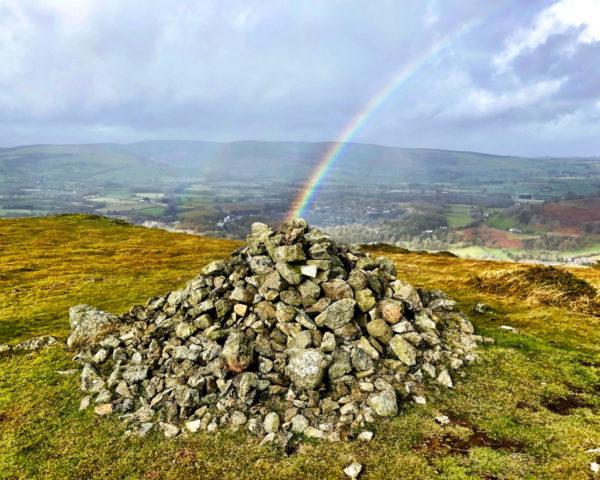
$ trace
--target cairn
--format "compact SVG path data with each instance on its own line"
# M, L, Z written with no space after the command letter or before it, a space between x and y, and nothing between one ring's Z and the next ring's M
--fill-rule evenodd
M231 258L212 262L182 289L149 300L145 306L135 306L120 317L83 305L70 308L71 335L66 343L79 351L74 359L83 365L80 388L87 394L80 407L85 408L94 403L97 415L117 414L132 425L128 432L143 435L158 424L166 437L227 427L244 428L268 442L273 441L286 445L295 434L335 441L355 438L370 439L372 434L364 429L378 418L397 415L399 402L425 403L426 385L434 384L449 388L460 369L475 359L474 350L483 337L475 335L471 323L442 291L422 291L396 278L396 270L391 259L364 254L358 246L340 244L299 218L275 231L264 224L254 223L245 245L232 253Z

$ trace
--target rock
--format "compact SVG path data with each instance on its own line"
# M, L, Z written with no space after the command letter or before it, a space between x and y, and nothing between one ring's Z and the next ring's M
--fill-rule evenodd
M226 368L230 371L236 373L240 373L247 369L253 360L254 349L251 341L244 333L235 331L229 334L220 356L224 359Z
M300 352L291 358L286 368L286 372L296 387L300 389L311 390L316 388L321 382L324 376L328 363L327 359L323 353L315 349L308 349Z
M451 388L453 387L453 383L451 378L447 370L443 370L438 376L437 378L437 382L441 385Z
M362 466L359 462L354 462L349 465L343 470L344 474L350 479L352 480L356 480L361 472L362 470Z
M293 417L291 421L292 425L292 430L294 433L301 434L304 432L309 425L309 422L307 418L302 415L297 414Z
M413 397L414 403L423 405L426 404L426 400L424 397L420 396L415 396Z
M421 331L432 330L436 330L436 324L429 316L426 312L420 312L415 315L415 319L414 321L415 325L419 327Z
M12 346L8 344L3 344L1 345L0 346L0 358L7 356L12 352Z
M302 265L301 268L301 274L308 277L315 278L317 275L317 266L315 265Z
M252 272L258 275L264 275L268 274L272 272L274 268L274 263L269 256L259 255L254 257L250 256L248 262L250 268Z
M219 274L225 272L227 265L225 261L221 260L217 260L212 262L208 264L202 269L202 273L206 275L214 275Z
M235 287L231 294L230 300L247 304L250 304L254 298L254 294L248 290L241 287Z
M390 283L390 286L394 292L393 297L395 299L401 300L407 304L413 311L421 311L423 308L421 300L417 292L412 285L403 282L399 280L397 280Z
M18 343L12 347L12 351L36 351L44 347L54 345L58 343L55 337L48 335L32 338ZM2 355L0 351L0 356Z
M331 365L328 371L329 377L333 379L349 373L352 369L350 354L341 350L337 350L333 352Z
M372 258L368 257L360 257L357 262L356 267L357 268L363 270L373 270L379 267L379 262L376 260Z
M377 415L384 417L394 416L398 413L397 400L396 394L394 390L385 390L379 393L370 395L368 398L368 406L373 409Z
M595 474L599 473L600 471L600 464L599 464L596 462L590 462L590 471Z
M83 369L80 377L81 383L81 390L85 392L96 393L103 389L105 385L105 382L97 371L90 365L86 364Z
M359 434L357 438L360 441L366 442L370 442L372 440L373 436L373 432L369 431L364 431Z
M487 313L488 309L488 307L485 303L481 302L477 302L473 307L473 311L478 314L483 314Z
M325 438L326 434L323 431L311 426L308 426L308 427L304 429L303 434L308 437L313 438L320 439Z
M366 371L370 370L374 366L373 359L361 348L357 347L352 350L351 360L353 366L358 372Z
M280 420L278 415L274 412L269 412L265 417L263 424L263 429L268 433L278 433L280 425Z
M123 373L123 379L129 384L139 383L147 378L149 370L149 367L145 365L135 365L127 368Z
M352 320L354 313L354 309L356 301L350 298L346 298L333 303L314 319L317 326L321 327L325 326L333 330L337 329L342 327Z
M444 415L440 415L435 417L436 422L440 424L441 425L446 425L450 424L450 420L448 416Z
M335 279L322 283L321 286L324 292L326 297L335 300L339 300L347 298L354 298L354 293L351 286L348 283L341 279Z
M79 410L83 410L87 409L90 405L91 401L91 396L90 395L83 397L80 402L79 409Z
M316 298L321 294L321 288L317 284L312 281L307 279L305 280L299 285L298 290L302 298L305 302L310 299L316 302Z
M185 340L195 333L197 329L194 325L187 323L183 322L178 324L175 330L175 333L177 337L183 340Z
M281 261L276 263L276 269L283 279L285 279L289 284L294 285L299 285L302 281L302 276L301 269L299 266L284 262Z
M392 331L388 324L382 319L375 319L367 324L367 329L368 333L381 342L385 344L389 343L393 335Z
M245 414L244 413L239 411L234 411L231 417L231 422L234 427L244 426L243 425L247 423L247 418Z
M283 302L291 306L299 306L302 302L302 297L298 291L292 290L286 290L280 292L280 297ZM294 317L296 312L294 311Z
M330 332L326 332L323 334L323 338L320 347L322 351L327 352L331 352L335 350L337 345L336 346L336 342L335 335Z
M356 292L355 295L358 307L361 311L366 313L370 310L376 305L376 301L372 291L369 289L364 289Z
M77 348L97 342L110 333L116 330L117 327L118 317L112 314L97 309L88 305L83 304L69 308L69 318L71 329L70 335L67 339L67 346L71 348Z
M348 283L356 292L365 290L367 285L367 275L361 270L355 269L350 272L347 281Z
M389 346L392 351L398 359L408 366L412 366L416 364L416 352L415 348L400 335L394 335L390 341Z
M162 422L159 424L163 431L165 438L172 438L176 436L180 433L180 428L176 425L170 423Z
M185 423L185 426L187 430L191 433L195 433L199 431L200 429L201 424L201 420L193 420Z
M190 388L186 386L180 386L175 389L175 402L181 407L192 407L196 406L199 402L199 394L197 389Z
M402 303L396 300L388 299L384 299L377 303L377 308L379 313L383 319L387 322L391 324L395 324L399 322L402 318L404 307Z
M112 403L106 403L99 405L94 409L94 413L100 416L104 416L112 414L113 410L113 406Z
M306 260L306 256L303 249L301 244L296 244L288 246L281 246L274 249L273 256L273 260L276 262L297 262L301 261Z
M109 390L103 389L98 394L95 399L96 404L105 404L111 402L112 398L112 394Z

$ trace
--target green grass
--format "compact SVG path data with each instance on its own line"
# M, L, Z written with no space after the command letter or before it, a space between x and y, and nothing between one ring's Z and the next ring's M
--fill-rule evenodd
M152 216L159 216L164 214L167 208L163 207L152 207L150 208L141 209L137 211L136 212L136 213L141 214Z
M80 413L77 376L58 375L57 370L73 369L72 354L63 344L31 354L17 354L0 360L0 477L4 479L212 479L344 479L342 469L354 460L365 466L360 479L590 479L589 462L600 460L598 455L583 453L586 449L600 447L600 331L597 317L559 307L478 290L469 280L473 273L501 274L519 266L500 262L489 262L430 255L386 253L395 261L400 277L422 288L442 288L455 298L464 312L481 300L492 308L488 314L471 316L478 333L494 338L495 344L480 348L480 361L466 369L451 391L429 386L426 406L405 405L397 417L377 423L372 443L349 442L336 444L309 441L288 457L273 446L258 447L258 439L242 431L197 434L166 441L158 431L143 439L122 435L127 428L115 418L98 418L89 410ZM141 228L94 216L65 216L0 221L0 341L11 342L49 332L64 340L68 329L67 307L84 301L118 314L149 297L181 286L209 260L227 255L238 243ZM569 269L571 273L600 288L600 269ZM433 420L439 413L451 416L453 424L442 427ZM519 329L519 335L498 328L507 324ZM561 401L572 408L558 412Z
M491 227L503 230L508 230L509 228L518 227L519 223L517 219L513 217L504 218L499 215L494 215L486 220L486 224Z

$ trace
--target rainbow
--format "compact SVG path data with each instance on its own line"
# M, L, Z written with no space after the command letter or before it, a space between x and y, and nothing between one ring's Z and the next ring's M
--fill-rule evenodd
M430 60L438 54L445 46L461 36L486 19L495 11L502 6L516 0L509 0L493 6L494 8L486 9L483 14L447 34L434 43L417 59L406 65L399 71L379 90L372 96L360 112L352 118L339 135L338 139L331 144L295 198L286 217L287 221L303 216L318 191L321 184L328 174L338 161L348 144L389 98Z

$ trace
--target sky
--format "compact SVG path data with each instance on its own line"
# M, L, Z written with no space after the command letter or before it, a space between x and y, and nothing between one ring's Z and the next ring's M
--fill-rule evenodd
M600 0L287 0L11 0L0 0L0 147L37 143L83 143L178 139L221 141L254 140L337 141L345 128L400 71L408 74L357 132L351 141L408 147L449 149L532 156L600 155ZM442 45L431 54L432 46Z

